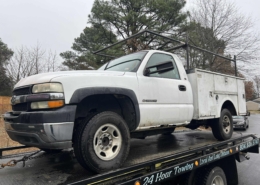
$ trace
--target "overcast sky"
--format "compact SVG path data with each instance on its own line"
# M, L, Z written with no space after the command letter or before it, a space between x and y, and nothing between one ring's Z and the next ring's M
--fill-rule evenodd
M55 51L58 53L66 51L70 49L75 38L79 36L87 24L88 14L90 14L91 8L94 0L0 0L0 36L1 40L9 46L7 47L14 49L22 46L32 47L39 43L40 43L42 49ZM260 29L260 0L235 0L237 6L243 14L250 15L255 20L256 28ZM187 6L192 6L193 0L187 0Z

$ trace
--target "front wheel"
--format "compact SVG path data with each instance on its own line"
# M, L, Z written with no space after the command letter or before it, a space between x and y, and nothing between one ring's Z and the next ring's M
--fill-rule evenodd
M99 173L110 170L115 169L121 166L127 157L128 155L130 144L130 135L128 127L124 120L117 114L113 112L103 112L93 117L90 121L84 124L83 129L79 134L80 134L75 141L75 146L74 148L76 157L80 163L83 167Z
M215 138L221 141L226 140L231 138L233 133L233 120L230 111L227 109L223 109L221 112L220 118L216 119L214 119L213 123L211 125L212 131Z

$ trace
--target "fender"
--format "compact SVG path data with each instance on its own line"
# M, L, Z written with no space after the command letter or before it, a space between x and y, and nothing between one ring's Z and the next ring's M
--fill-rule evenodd
M219 114L218 117L220 117L220 114L222 108L224 104L224 103L228 101L232 103L235 109L237 116L238 114L238 106L237 108L238 105L234 103L234 102L230 97L226 97L222 99L220 103L219 101L219 105L220 105L222 106L218 106L218 108L217 112L218 110L217 114Z
M138 101L135 93L133 90L129 89L114 87L87 87L89 88L84 88L78 89L74 92L71 98L69 103L72 104L76 104L80 102L85 98L92 95L111 94L124 95L130 98L134 106L136 115L136 128L139 124L140 120L140 111Z

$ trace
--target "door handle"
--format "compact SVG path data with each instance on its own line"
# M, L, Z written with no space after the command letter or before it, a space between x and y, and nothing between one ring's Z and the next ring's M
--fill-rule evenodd
M182 85L180 85L178 86L180 91L186 91L186 86Z

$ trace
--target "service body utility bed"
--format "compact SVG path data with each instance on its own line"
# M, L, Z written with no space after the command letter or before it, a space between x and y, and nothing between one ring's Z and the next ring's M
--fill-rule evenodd
M46 154L40 151L39 157L27 161L24 168L22 162L13 167L6 167L0 170L0 184L90 184L129 184L133 185L137 182L143 185L148 185L161 183L173 179L178 179L180 176L212 164L216 164L224 166L228 164L229 173L228 171L227 181L230 182L230 178L237 179L236 170L231 168L231 164L235 164L235 157L239 159L239 153L244 152L248 152L259 153L259 138L253 135L243 135L240 133L234 133L232 138L227 141L220 142L215 139L209 131L189 131L178 131L171 135L160 135L148 137L144 140L136 139L131 139L131 149L128 157L123 167L117 170L97 175L83 169L73 157L72 152L66 150L60 153L54 154ZM0 162L0 164L5 163L15 158L17 160L22 158L22 156L3 156Z
M246 115L246 110L245 91L243 78L223 74L209 71L195 68L187 71L187 75L192 88L193 96L193 102L194 110L193 119L198 120L205 119L209 119L213 118L220 117L220 114L223 103L228 101L233 102L235 107L237 107L237 115Z

